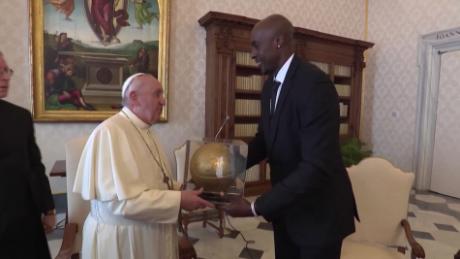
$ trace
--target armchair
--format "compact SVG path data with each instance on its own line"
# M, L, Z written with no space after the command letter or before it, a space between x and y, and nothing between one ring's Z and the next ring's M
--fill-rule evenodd
M90 206L88 201L83 200L80 195L72 192L76 172L82 151L87 140L87 136L68 141L65 146L66 158L66 173L67 195L67 211L66 224L64 230L64 235L62 244L57 256L56 259L67 259L71 258L73 259L80 258L79 254L80 254L82 238L81 233L82 227L86 217L88 215Z
M358 164L347 169L350 177L357 205L360 222L356 222L356 232L345 239L342 248L342 259L351 259L370 258L377 259L404 258L407 242L411 248L411 258L425 258L425 254L423 249L419 243L417 243L412 235L409 223L407 219L408 207L410 191L414 180L414 173L407 173L395 168L392 164L385 160L380 158L366 158Z
M208 208L195 210L190 212L182 211L182 224L184 227L185 232L187 232L188 224L195 222L202 221L202 226L205 227L208 225L216 229L219 237L222 238L224 234L225 221L224 216L224 211L217 206L216 208ZM189 169L189 163L188 159L190 154L195 151L198 147L194 145L192 141L186 141L186 143L174 151L176 162L176 170L177 182L183 186L182 188L185 189L191 180L191 175ZM218 220L218 225L213 222L210 222L210 220Z

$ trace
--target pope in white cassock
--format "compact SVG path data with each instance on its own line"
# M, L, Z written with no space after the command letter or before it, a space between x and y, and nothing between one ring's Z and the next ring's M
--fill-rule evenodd
M81 194L84 200L91 200L91 210L83 226L82 258L117 259L140 259L144 258L155 259L178 259L178 245L176 224L180 207L187 210L214 206L199 197L200 191L180 191L177 185L173 182L167 160L159 143L150 128L160 118L165 101L161 84L151 75L139 73L128 78L123 85L122 94L124 107L120 112L101 123L90 136L83 151L78 167L73 191Z

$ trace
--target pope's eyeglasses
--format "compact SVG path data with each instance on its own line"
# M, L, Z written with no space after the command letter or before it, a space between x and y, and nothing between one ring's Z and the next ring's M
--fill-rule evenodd
M15 73L14 72L11 68L7 67L3 68L5 69L0 69L0 77L9 76L11 76Z

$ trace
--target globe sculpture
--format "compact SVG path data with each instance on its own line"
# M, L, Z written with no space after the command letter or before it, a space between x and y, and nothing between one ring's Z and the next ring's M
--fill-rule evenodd
M203 187L204 192L217 193L225 194L239 182L244 185L244 178L246 161L247 147L245 143L242 147L241 143L237 145L231 143L213 142L203 143L193 154L190 161L190 171L192 180L197 187ZM239 188L244 188L244 186Z

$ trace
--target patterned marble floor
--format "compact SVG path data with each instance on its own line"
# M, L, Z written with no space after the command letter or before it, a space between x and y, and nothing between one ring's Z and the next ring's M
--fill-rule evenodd
M455 254L460 248L460 199L453 198L430 192L413 191L410 198L409 213L408 218L417 241L424 247L427 259L453 259ZM193 241L199 257L203 259L233 259L237 258L252 259L274 259L274 254L272 226L261 218L247 218L239 219L227 217L227 228L224 238L219 238L215 230L209 227L203 228L200 223L190 223L189 228L189 234ZM59 248L62 236L62 230L58 230L48 235L50 248L54 256ZM58 218L63 218L65 209L65 194L60 197L56 197L58 212ZM241 236L240 231L248 242L248 246ZM407 253L406 258L410 258Z

